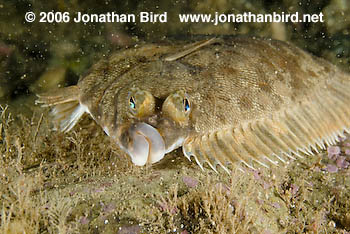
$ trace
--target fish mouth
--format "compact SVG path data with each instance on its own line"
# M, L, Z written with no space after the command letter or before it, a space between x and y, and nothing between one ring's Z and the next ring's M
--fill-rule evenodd
M157 129L148 124L144 123L138 123L129 128L128 132L131 139L130 143L126 151L130 156L133 163L138 166L142 166L149 162L151 164L160 161L164 157L165 153L165 145L164 141L162 137L159 133Z

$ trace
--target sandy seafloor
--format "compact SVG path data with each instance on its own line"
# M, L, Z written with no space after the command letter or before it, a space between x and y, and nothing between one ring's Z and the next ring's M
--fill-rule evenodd
M292 162L286 166L253 172L248 170L244 173L233 168L230 176L222 170L217 174L209 168L202 170L193 162L189 162L179 150L170 153L161 162L151 166L141 167L134 166L127 155L121 152L89 117L85 116L73 130L66 134L53 131L48 110L34 105L35 94L55 88L76 83L79 77L84 75L90 66L102 57L115 52L120 48L142 41L166 40L171 37L184 38L199 34L232 35L242 34L272 37L288 41L349 71L350 43L350 6L346 0L302 1L285 0L278 4L271 1L206 1L195 3L184 2L148 1L105 2L96 4L92 1L53 1L49 3L42 1L1 1L0 2L0 221L0 233L238 233L350 233L350 138L340 138L338 145ZM119 23L77 24L65 24L25 23L23 18L26 11L38 12L51 10L74 12L81 11L96 13L111 11L136 13L142 11L167 11L170 17L180 12L199 13L225 12L230 13L248 12L261 13L277 12L324 13L326 22L322 23L289 23L273 25L268 23L222 24L215 26L208 24L180 24L173 20L163 24L123 24Z

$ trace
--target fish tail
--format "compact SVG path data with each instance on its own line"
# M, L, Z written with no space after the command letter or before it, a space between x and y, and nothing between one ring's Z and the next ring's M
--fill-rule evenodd
M84 107L79 103L79 90L78 86L68 86L70 87L63 88L56 91L50 92L48 93L38 94L38 99L34 102L37 104L42 104L42 107L53 107L51 111L51 115L53 116L53 121L55 126L55 130L59 129L59 130L63 132L67 132L73 128L76 124L80 118L86 111Z

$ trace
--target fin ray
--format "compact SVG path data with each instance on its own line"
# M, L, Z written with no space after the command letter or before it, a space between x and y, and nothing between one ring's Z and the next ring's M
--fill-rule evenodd
M38 99L36 100L36 104L42 104L42 107L52 106L51 114L53 117L54 123L56 128L63 132L67 132L73 128L81 117L86 112L86 107L82 106L79 102L79 90L78 86L70 86L65 88L64 88L48 93L41 94L37 95Z
M347 104L350 100L350 95L344 91L338 81L334 81L335 85L329 84L333 88L326 91L316 90L310 95L308 99L293 106L288 109L284 108L270 116L252 121L246 121L237 126L228 127L224 129L216 130L210 133L206 133L206 138L199 134L197 144L202 146L196 149L204 152L197 152L199 161L207 161L211 163L216 160L222 164L229 162L234 163L242 163L247 167L255 170L255 165L266 166L274 165L278 164L275 159L285 163L290 160L286 158L295 159L291 154L293 154L299 157L303 157L300 152L307 155L311 155L318 151L318 147L325 150L325 144L329 145L334 144L338 141L337 137L345 131L349 133L350 123L350 109ZM350 88L350 83L345 85Z

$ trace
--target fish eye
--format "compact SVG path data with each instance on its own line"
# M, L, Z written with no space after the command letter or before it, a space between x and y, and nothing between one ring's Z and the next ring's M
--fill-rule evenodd
M190 111L190 104L187 98L184 98L183 101L184 108L185 112L186 112Z
M129 105L131 109L135 110L136 109L136 105L133 97L130 97L129 101Z

